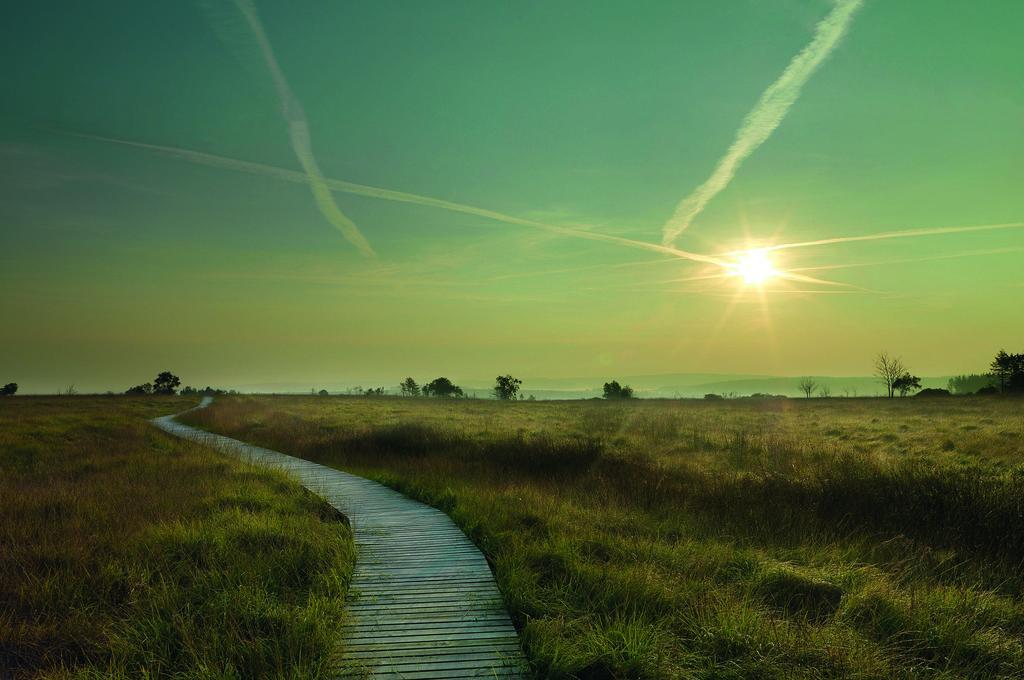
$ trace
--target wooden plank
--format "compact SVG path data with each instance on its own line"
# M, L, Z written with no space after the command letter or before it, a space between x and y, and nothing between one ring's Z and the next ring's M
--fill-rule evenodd
M171 415L151 421L169 434L195 441L253 462L283 469L348 517L353 532L357 558L342 628L340 677L388 677L409 679L476 678L525 678L529 675L518 637L484 556L447 515L368 479L177 423ZM199 409L213 401L205 397Z
M518 648L517 644L510 643L503 646L489 641L485 646L473 646L455 647L438 649L419 646L406 649L394 649L390 650L391 661L396 663L406 658L412 658L422 661L442 660L447 658L456 659L469 659L478 658L483 659L504 658L517 652ZM374 658L378 652L372 649L363 651L350 651L345 655L350 659L357 659Z

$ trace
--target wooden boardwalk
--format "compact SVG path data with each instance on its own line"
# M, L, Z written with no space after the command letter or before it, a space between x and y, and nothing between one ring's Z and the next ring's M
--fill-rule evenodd
M155 425L172 434L229 452L246 460L284 469L350 519L358 552L348 599L339 677L439 678L528 678L519 641L485 558L446 514L370 480L179 423L171 415L152 420ZM210 404L207 397L198 408Z

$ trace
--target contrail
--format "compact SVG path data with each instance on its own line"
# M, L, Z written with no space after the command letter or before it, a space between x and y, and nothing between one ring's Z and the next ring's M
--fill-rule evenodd
M996 230L1024 228L1024 222L1012 222L995 224L926 228L887 232L872 234L821 239L808 241L787 243L737 250L724 253L720 257L727 257L751 251L768 252L789 249L811 247L856 242L920 237L924 236L965 233Z
M300 102L294 95L277 61L255 7L250 0L235 0L235 4L243 15L264 58L282 106L282 113L287 123L290 144L302 167L320 212L341 234L365 256L370 257L376 255L369 243L354 223L342 212L333 199L312 150L308 121Z
M709 178L690 195L679 203L673 215L663 227L663 244L672 245L676 239L704 209L709 202L730 183L743 161L765 142L780 124L800 94L803 86L839 43L851 24L854 13L862 4L864 0L838 0L831 13L816 26L814 39L789 64L780 77L764 91L754 108L747 115L737 133L734 141Z
M529 227L569 237L616 244L621 246L644 250L687 260L725 266L729 263L716 256L690 252L673 247L594 232L557 226L533 220L513 216L482 208L456 203L435 198L354 183L320 176L317 181L327 190L338 191L390 201L408 203L477 216L505 223ZM311 184L314 180L304 173L269 165L235 159L187 149L150 144L94 135L71 132L62 132L74 136L149 150L194 163L265 176L297 183Z
M833 270L839 269L871 267L880 266L890 266L898 264L920 263L983 256L1021 252L1024 248L1000 248L998 249L991 249L968 251L941 255L911 258L903 258L880 261L848 263L795 268L787 270L797 272Z
M710 255L695 253L668 246L576 229L561 227L481 208L430 197L375 187L329 178L321 178L324 185L330 190L397 202L413 204L482 217L504 223L529 227L569 237L612 243L621 246L644 250L691 261L713 264L731 272L735 268L735 256L752 251L762 252L856 242L1018 228L1024 228L1024 222L914 229L855 236L838 237L747 248ZM183 148L158 145L63 130L52 130L61 134L148 150L192 163L263 176L308 185L311 180L303 173L270 165L236 159ZM608 266L613 267L644 265L654 263L643 261ZM780 271L784 278L799 276L796 268L789 277L784 269ZM833 285L837 282L820 280L814 281Z

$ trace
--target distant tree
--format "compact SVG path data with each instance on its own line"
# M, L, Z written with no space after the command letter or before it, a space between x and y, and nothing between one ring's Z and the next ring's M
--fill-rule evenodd
M428 383L422 387L422 393L426 396L453 398L465 396L463 390L459 387L455 385L446 377L439 377Z
M496 398L502 400L515 400L519 392L522 381L510 375L505 375L496 377L496 382L493 391Z
M376 388L369 388L364 391L364 396L380 396L384 395L384 387L378 387Z
M633 388L627 385L619 385L621 384L614 380L603 384L603 395L605 399L628 399L634 396Z
M153 394L153 387L152 383L145 383L130 388L124 393L127 395L148 395Z
M898 379L907 371L901 359L897 357L890 357L887 352L883 351L876 356L874 367L875 376L885 385L887 392L887 396L890 398L894 397L895 391L894 383Z
M325 396L329 396L329 392L325 389L321 389L318 393L318 396L325 397Z
M905 397L909 392L921 389L920 378L912 375L908 372L905 372L893 381L892 389L900 393L900 397Z
M1011 374L1009 384L1010 391L1017 392L1024 392L1024 354L1013 354L1013 358Z
M529 401L536 401L536 399L535 395L531 394L530 394L527 399Z
M171 395L175 394L177 389L180 384L180 379L168 371L165 371L158 374L153 383L152 394L165 395Z
M823 398L830 398L832 393L830 387L826 385L821 385L819 388L819 395Z
M198 394L199 391L195 388L191 386L186 386L180 390L180 395L185 396L190 396Z
M724 398L721 394L709 393L704 395L704 399L713 401L718 400L724 400Z
M420 396L420 387L412 377L408 377L399 384L400 390L402 395L408 397Z
M810 398L819 385L811 377L806 377L801 379L798 385L798 389L804 394L806 398Z
M0 387L0 396L12 396L17 393L18 387L17 383L12 382L6 384L2 387Z
M1001 349L991 364L992 375L999 388L1000 392L1011 392L1024 391L1024 354L1010 354Z
M974 393L983 388L991 386L994 379L991 374L981 375L976 374L955 376L947 381L947 390L953 394L962 395Z
M1011 375L1012 364L1011 359L1011 355L1004 350L1000 350L990 365L991 374L996 382L1000 392L1005 391Z
M73 396L79 394L74 384L69 384L65 389L62 394L66 396Z

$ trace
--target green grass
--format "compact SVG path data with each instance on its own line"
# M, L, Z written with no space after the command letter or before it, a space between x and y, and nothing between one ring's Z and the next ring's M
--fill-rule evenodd
M1024 530L1024 403L1001 399L809 400L698 402L519 402L280 397L223 399L189 419L203 427L385 481L450 513L489 557L536 674L548 677L605 678L1007 678L1024 676Z
M0 402L0 677L91 678L95 677L158 678L328 677L343 614L342 604L354 559L350 533L341 517L284 475L242 464L233 458L169 437L145 421L149 418L189 408L195 401L179 398L17 398Z

